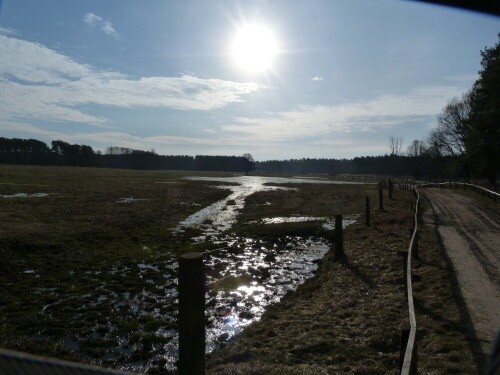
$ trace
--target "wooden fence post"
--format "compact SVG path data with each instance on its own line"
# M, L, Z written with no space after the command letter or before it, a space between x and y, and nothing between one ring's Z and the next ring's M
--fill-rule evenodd
M388 181L388 190L389 198L392 199L393 197L393 182L390 178Z
M370 226L370 197L367 196L365 199L365 212L366 226Z
M205 343L206 339L205 332L205 277L203 267L203 257L201 253L186 253L179 257L179 277L178 281L179 299L179 375L204 375L205 362Z
M400 328L400 346L399 367L399 373L401 374L402 369L404 361L405 354L408 342L410 332L410 328L411 329L409 325L406 325Z
M379 188L379 210L383 210L384 209L383 202L383 189L381 188Z
M334 254L335 258L339 258L344 256L343 239L343 233L342 216L341 214L339 215L335 215L335 227L334 248Z

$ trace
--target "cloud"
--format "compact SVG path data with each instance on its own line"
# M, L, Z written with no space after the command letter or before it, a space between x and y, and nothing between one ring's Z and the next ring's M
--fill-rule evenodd
M3 27L0 26L0 34L5 35L11 35L17 33L14 30L9 28Z
M313 81L323 81L323 77L316 76L310 79Z
M92 68L87 65L76 62L40 44L0 35L0 55L9 57L0 59L0 77L7 79L14 78L17 80L33 83L50 84L56 84L65 82L92 74Z
M19 118L35 118L45 120L83 122L102 126L108 120L83 112L82 105L92 104L122 107L159 107L183 110L210 110L223 107L231 103L243 101L242 96L258 90L260 86L253 82L243 83L213 79L204 79L189 75L178 77L142 77L134 79L118 72L101 71L91 66L77 62L66 56L39 44L0 35L0 55L10 57L6 59L0 59L0 118L6 119Z
M300 106L292 111L269 113L263 117L240 117L235 119L235 123L223 126L223 130L230 132L243 134L254 140L261 140L272 139L276 141L286 141L308 137L321 137L342 134L372 132L397 126L416 121L427 121L438 114L450 98L462 94L463 88L456 86L424 86L402 95L381 95L370 100L333 106L317 105Z
M83 132L66 133L42 129L32 125L20 122L0 121L0 130L6 132L12 132L16 134L22 133L26 133L30 136L35 135L48 141L59 139L69 142L78 143L89 143L99 147L114 146L129 147L137 149L150 149L154 147L171 146L176 146L180 147L192 145L197 146L204 145L208 146L219 145L224 145L227 140L201 138L197 138L173 136L157 136L141 137L118 131L109 131L82 133Z
M0 130L5 131L9 131L17 133L26 133L30 134L30 136L34 134L39 137L48 138L53 140L58 139L66 135L63 133L41 129L31 125L23 123L17 122L6 122L0 121Z
M84 15L83 20L89 27L94 28L98 28L108 35L118 39L120 36L116 31L112 25L110 21L108 21L97 15L93 13L88 13Z

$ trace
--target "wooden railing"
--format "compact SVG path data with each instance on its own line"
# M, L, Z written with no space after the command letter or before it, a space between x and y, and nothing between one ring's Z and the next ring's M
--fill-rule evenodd
M420 196L416 187L414 185L411 189L416 197L414 212L414 226L409 246L405 256L406 256L405 279L406 293L408 302L409 322L410 326L409 332L402 330L401 349L404 356L401 365L401 369L400 373L403 375L412 375L417 373L417 339L416 341L417 327L413 298L412 281L412 258L418 257L418 218L420 206ZM403 189L410 189L410 185L403 185Z
M478 185L462 182L448 181L450 182L436 183L426 183L418 185L421 187L436 187L445 188L447 187L451 189L455 188L457 190L462 187L465 191L468 188L472 189L473 191L481 193L483 195L495 200L495 201L500 198L500 194L496 192L483 187Z
M418 218L420 206L420 195L417 188L434 187L456 189L462 188L465 190L468 188L483 195L495 200L500 199L500 194L496 192L478 185L468 183L451 181L440 183L418 183L408 180L403 181L399 180L396 184L399 188L406 190L412 190L415 195L416 199L414 215L414 226L408 251L403 253L406 257L406 266L404 272L406 293L408 301L409 322L410 324L409 330L402 330L401 344L402 348L400 370L400 375L413 375L417 373L417 342L416 338L417 332L417 326L414 306L412 286L412 258L418 258Z

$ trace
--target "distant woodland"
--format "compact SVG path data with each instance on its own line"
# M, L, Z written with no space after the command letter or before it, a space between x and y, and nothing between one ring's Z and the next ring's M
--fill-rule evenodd
M44 142L34 139L0 138L0 163L10 164L50 165L113 168L155 170L230 171L235 172L246 172L255 171L275 173L320 174L370 174L396 176L412 176L418 178L464 178L460 159L455 156L434 156L429 153L423 153L400 155L397 150L389 155L361 157L350 159L303 159L275 160L259 162L253 160L249 153L242 156L213 156L199 155L195 156L159 155L154 150L148 151L136 150L123 147L107 147L105 152L95 151L89 146L68 143L60 140L52 141L50 147Z
M0 137L0 163L17 164L51 165L132 169L157 170L186 170L209 171L227 171L248 172L255 169L254 162L250 155L240 156L214 156L198 155L194 157L185 155L158 155L154 150L148 151L136 150L123 147L107 147L104 153L99 151L95 152L90 146L84 145L72 144L59 140L51 141L51 148L44 142L33 139L21 139L15 138L11 139Z

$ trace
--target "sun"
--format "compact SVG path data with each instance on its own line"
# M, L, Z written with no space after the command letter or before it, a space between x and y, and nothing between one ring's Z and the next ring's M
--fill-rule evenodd
M249 72L257 73L266 71L271 68L275 57L277 55L278 49L276 38L274 32L270 29L262 25L247 25L239 29L232 42L231 49L231 54L237 66Z

